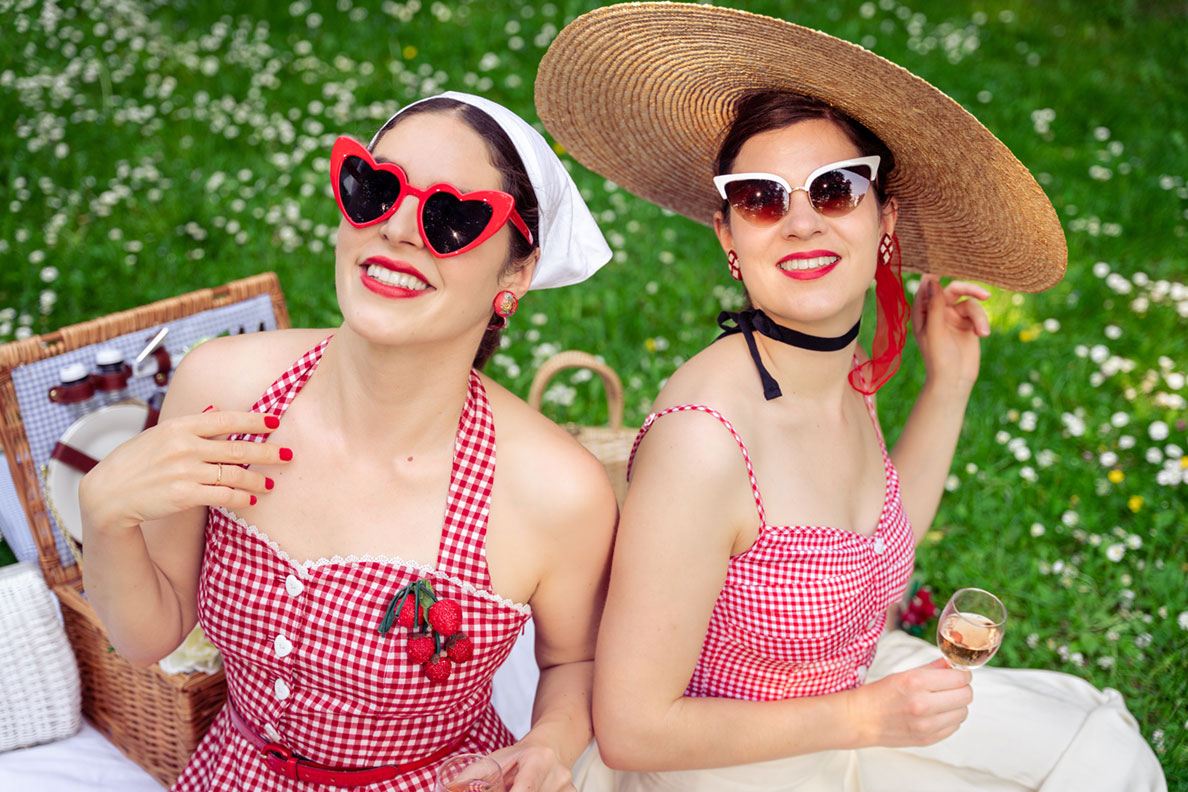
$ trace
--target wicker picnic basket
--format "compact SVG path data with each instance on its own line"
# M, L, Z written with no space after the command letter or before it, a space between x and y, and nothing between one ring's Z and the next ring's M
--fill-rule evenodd
M59 599L66 632L77 659L82 685L82 713L127 756L167 787L177 778L224 702L227 688L222 670L214 673L165 674L157 665L138 669L112 650L108 636L82 590L81 570L69 553L63 554L50 508L41 485L13 381L13 370L129 334L143 334L166 324L243 303L268 320L259 325L287 329L290 321L276 275L267 273L164 300L0 346L0 440L38 550L40 566L45 579Z
M604 386L608 408L608 426L587 426L570 423L564 426L582 445L600 460L610 479L620 506L623 504L627 489L627 465L637 429L623 426L624 393L621 381L614 369L590 354L579 350L568 350L556 354L544 361L535 374L529 390L528 405L539 411L542 405L546 387L553 377L562 371L575 368L589 369L599 376Z

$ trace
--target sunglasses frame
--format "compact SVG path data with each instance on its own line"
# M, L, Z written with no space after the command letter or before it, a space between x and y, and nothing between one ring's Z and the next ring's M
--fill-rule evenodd
M394 163L377 163L369 150L356 140L342 135L335 142L331 153L330 170L333 191L341 214L354 228L365 228L385 221L395 214L407 196L418 198L417 217L418 235L436 258L446 258L459 255L474 249L498 232L509 220L530 244L534 244L531 232L515 208L514 197L504 191L486 190L463 193L451 184L440 182L421 190L411 185L404 170ZM443 191L459 201L480 201L492 207L492 216L484 230L473 240L457 250L440 253L429 240L424 227L424 210L427 199ZM396 177L400 187L397 197L391 206L376 218L358 223L348 214L341 195L340 178L342 167L348 157L358 157L374 171L390 173Z
M725 174L713 177L713 181L722 199L729 203L726 188L731 182L749 180L766 180L775 182L784 188L787 198L783 213L775 222L787 215L790 210L792 194L797 191L804 191L809 197L810 204L815 211L825 217L832 217L825 214L812 202L810 189L813 182L821 175L837 170L845 170L847 166L862 165L870 167L871 171L870 185L877 181L879 164L881 160L878 155L872 155L844 160L824 165L813 171L807 178L803 186L793 187L783 178L773 173L754 172ZM851 209L833 217L845 216L858 207L856 203ZM748 222L755 222L744 215ZM866 196L864 192L858 203Z

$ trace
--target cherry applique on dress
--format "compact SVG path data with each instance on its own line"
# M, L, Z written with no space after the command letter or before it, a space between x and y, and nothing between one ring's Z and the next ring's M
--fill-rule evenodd
M429 581L421 578L399 589L389 602L378 628L380 635L386 634L396 623L410 631L405 648L411 661L422 666L426 677L435 682L445 681L452 673L452 664L467 661L473 655L473 642L467 634L461 631L462 609L458 601L448 598L438 599Z

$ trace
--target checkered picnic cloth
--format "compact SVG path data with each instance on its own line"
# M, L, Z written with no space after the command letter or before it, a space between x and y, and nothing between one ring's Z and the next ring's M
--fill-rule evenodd
M766 523L765 510L746 443L720 412L700 404L679 405L650 415L639 431L631 457L651 425L660 417L674 412L699 411L713 416L729 430L741 450L747 468L760 522L758 538L750 549L730 560L725 582L712 611L706 636L685 695L755 700L775 700L832 693L861 685L873 660L888 608L903 595L914 565L914 538L901 502L898 476L888 454L871 399L865 396L883 456L885 473L884 503L873 535L869 536L825 526L771 526Z
M471 372L467 397L459 425L437 568L387 557L340 557L303 562L292 559L264 533L228 511L210 510L199 593L199 618L208 637L223 653L229 696L257 734L315 762L350 769L413 761L461 738L457 751L487 753L515 741L491 706L491 677L506 658L530 613L529 606L505 600L490 590L484 544L495 459L495 427L478 374ZM458 599L463 609L463 629L475 642L472 659L456 664L446 682L433 684L405 653L407 629L397 626L383 636L376 629L395 590L419 578L429 578L438 596ZM175 785L173 790L319 790L327 787L286 780L266 767L257 751L234 729L224 709ZM264 394L252 410L281 415L314 371L329 338L307 353ZM433 789L434 765L367 788L405 792Z

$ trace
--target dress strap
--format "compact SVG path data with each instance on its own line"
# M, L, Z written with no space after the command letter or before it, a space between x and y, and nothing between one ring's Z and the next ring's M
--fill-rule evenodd
M872 394L862 393L863 398L873 425L880 447L884 460L885 466L890 466L890 459L873 399ZM861 364L857 354L854 354L852 366L856 370Z
M875 406L871 395L867 394L862 394L866 405L883 454L886 457L888 453Z
M637 434L628 460L627 477L630 481L633 462L640 443L655 420L671 413L690 411L704 412L714 417L730 432L741 451L747 470L761 526L766 526L765 509L760 491L758 487L749 453L741 437L730 422L719 412L705 405L687 404L668 408L649 415Z
M438 571L484 590L491 588L485 552L485 541L496 458L495 428L487 397L477 371L470 370L468 392L455 439L455 448L444 524L438 554Z
M334 335L330 335L308 351L272 383L251 408L250 412L265 413L280 416L284 413L311 376L319 363L325 348ZM266 434L231 435L231 439L240 439L258 443L263 441L269 436Z

